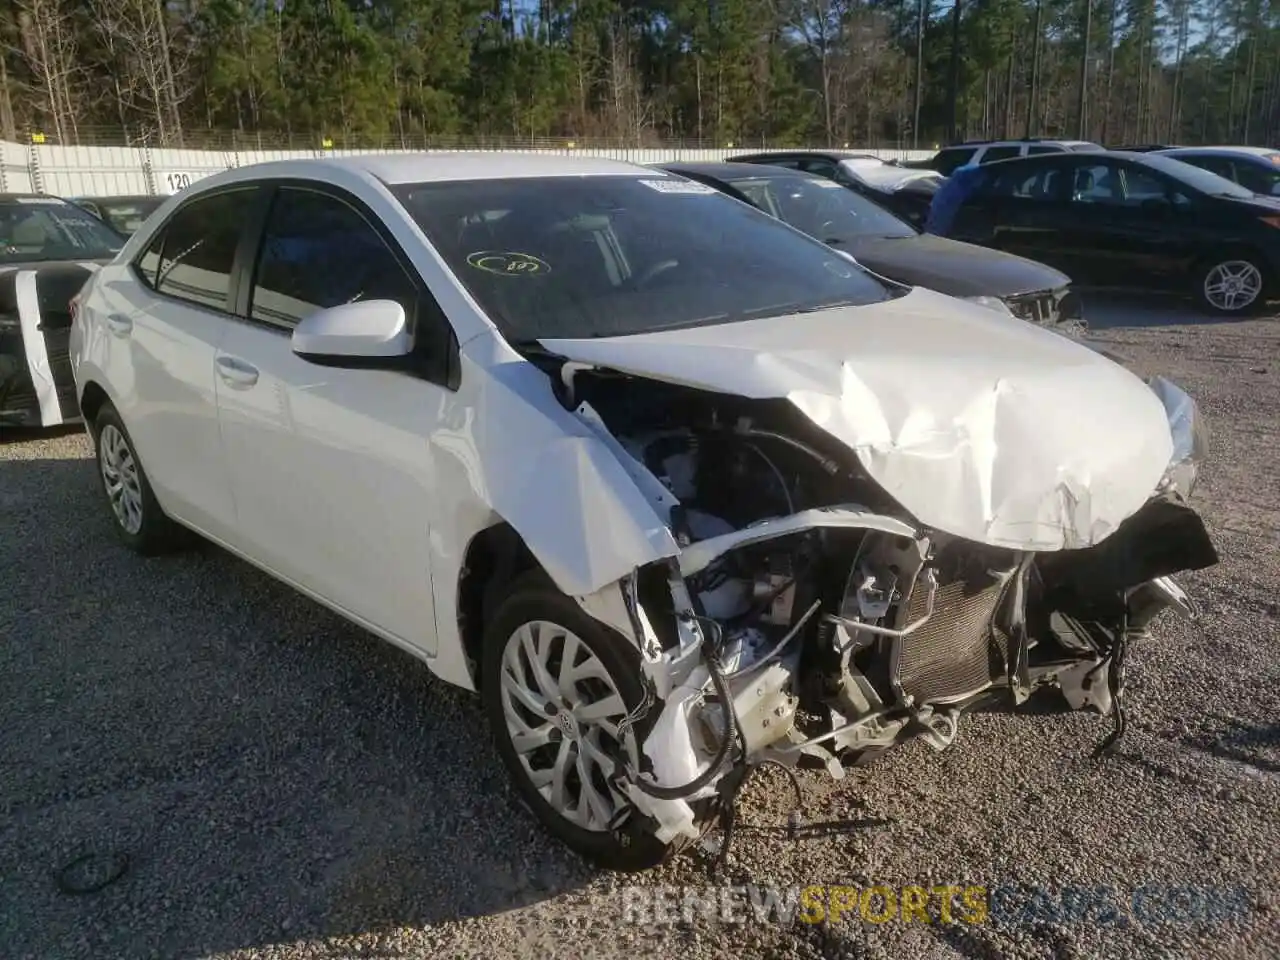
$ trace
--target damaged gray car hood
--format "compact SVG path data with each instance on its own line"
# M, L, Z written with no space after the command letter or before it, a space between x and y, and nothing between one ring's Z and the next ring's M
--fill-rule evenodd
M867 473L921 523L955 536L999 547L1037 551L1085 547L1103 540L1154 494L1174 450L1166 410L1157 395L1137 376L1077 342L989 309L918 288L903 297L865 306L617 337L541 340L542 347L564 358L625 373L748 398L789 400L808 419L854 451Z

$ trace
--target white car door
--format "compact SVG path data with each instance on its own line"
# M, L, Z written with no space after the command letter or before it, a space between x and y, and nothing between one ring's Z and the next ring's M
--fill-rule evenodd
M223 443L237 509L238 547L279 574L382 633L433 654L435 650L434 608L431 591L428 512L432 471L428 434L453 392L420 373L317 365L292 353L290 335L297 322L314 311L356 300L389 299L402 303L415 324L416 341L425 352L453 342L446 323L405 259L353 199L315 186L279 186L266 219L245 317L231 324L215 362ZM448 346L438 356L439 381L448 381Z
M214 371L215 352L228 328L234 258L256 190L240 188L194 198L171 215L134 264L104 266L86 308L93 310L92 326L105 332L104 368L118 407L161 505L170 514L219 539L226 536L234 519L230 482L221 457Z

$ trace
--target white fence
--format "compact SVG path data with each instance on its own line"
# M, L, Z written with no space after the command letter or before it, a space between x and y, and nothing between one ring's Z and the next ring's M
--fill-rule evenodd
M226 169L273 160L390 152L379 150L319 150L215 151L113 147L29 145L0 141L0 193L12 192L44 193L69 197L92 196L169 194L200 178ZM641 163L710 160L721 160L751 149L698 149L566 148L561 149L503 148L509 152L596 156ZM868 149L860 151L891 159L916 159L931 156L933 151L911 151Z

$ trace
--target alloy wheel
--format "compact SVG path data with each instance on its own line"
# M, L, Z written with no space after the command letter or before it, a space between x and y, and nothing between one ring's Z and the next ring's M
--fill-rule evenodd
M141 529L143 521L143 498L137 461L127 439L115 425L106 424L99 435L99 461L105 489L113 512L122 529L129 535L137 535Z
M554 811L579 828L595 832L607 831L630 802L613 785L619 764L639 765L635 736L626 722L627 707L603 662L577 635L557 624L545 621L530 621L517 628L506 641L501 662L500 694L507 734L528 780Z
M1263 283L1261 273L1252 263L1242 260L1233 260L1221 263L1213 267L1206 273L1203 285L1205 299L1214 308L1227 312L1235 312L1246 308L1253 304L1261 294Z

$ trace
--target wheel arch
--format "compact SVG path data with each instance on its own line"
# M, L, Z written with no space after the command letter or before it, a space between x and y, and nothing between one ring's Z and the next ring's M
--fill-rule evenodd
M472 536L467 545L456 583L457 627L469 673L476 691L480 689L482 673L480 666L485 628L504 597L503 589L530 570L545 571L519 533L504 519Z
M87 430L96 437L95 419L104 404L112 402L110 395L102 385L95 380L88 380L80 392L79 403L80 410Z

